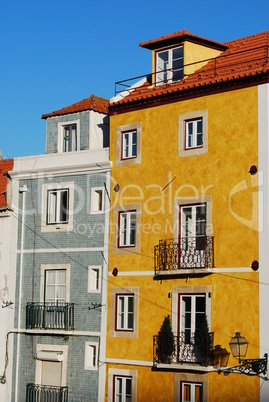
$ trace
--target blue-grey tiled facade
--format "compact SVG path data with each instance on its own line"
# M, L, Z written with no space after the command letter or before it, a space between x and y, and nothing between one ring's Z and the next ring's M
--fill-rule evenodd
M83 168L79 169L79 162L74 164L75 152L64 155L64 166L59 165L59 159L55 160L55 172L53 166L48 166L42 171L33 170L29 173L23 166L28 166L25 161L19 162L20 169L15 170L13 181L18 180L18 221L15 317L14 327L18 329L13 338L14 351L13 364L13 401L17 397L17 402L31 402L26 397L27 384L42 385L42 374L37 372L43 369L43 360L38 358L37 349L49 352L66 350L61 371L65 373L64 384L59 385L68 387L68 402L98 401L100 392L99 385L100 368L103 364L99 357L105 332L101 328L102 314L106 314L103 303L107 277L107 245L109 196L109 179L110 167L108 157L97 164L92 161L89 146L90 137L89 128L89 111L47 119L47 137L46 154L58 153L58 123L80 120L80 152ZM54 328L29 328L29 315L27 319L27 303L41 304L45 301L44 271L46 267L57 269L62 266L67 268L71 278L66 285L69 294L68 303L74 303L74 327L70 329ZM73 193L73 226L69 228L57 224L49 226L46 220L48 204L47 185L51 188L65 188L65 182L67 187L72 183ZM91 189L97 187L103 190L103 211L91 211ZM100 270L98 291L88 291L88 266L97 266ZM87 342L97 345L96 354L93 359L96 363L95 367L88 367L85 358L85 346ZM19 323L19 304L20 306L20 326ZM25 191L20 191L24 187Z

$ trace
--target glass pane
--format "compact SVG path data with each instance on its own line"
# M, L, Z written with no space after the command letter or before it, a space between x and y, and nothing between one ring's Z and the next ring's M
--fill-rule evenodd
M67 222L68 212L68 191L66 190L64 190L60 192L60 212L59 221L62 222Z
M46 280L47 284L55 284L56 278L56 271L52 270L48 270L47 272L46 270Z
M131 297L128 297L128 329L133 329L133 317L134 305L133 307L134 300L133 296L129 296Z
M47 219L48 223L55 223L56 221L56 214L57 196L57 192L48 191L48 214Z
M198 385L195 385L195 402L202 402L202 386Z
M73 151L77 151L77 135L76 126L74 126L76 125L72 126L72 133L71 138L72 136L71 140L72 138L72 145L71 150Z
M64 152L69 152L70 150L70 129L69 127L65 127L64 130L64 144L63 149L64 147Z
M191 392L191 386L188 384L183 384L184 388L184 402L188 402L192 400L190 398Z
M115 398L116 402L122 402L122 378L116 378L116 393Z
M157 83L166 83L167 79L167 74L165 70L167 70L168 66L168 51L166 51L158 53L157 58L157 75L156 79Z
M120 244L121 246L126 245L127 241L127 214L125 213L121 213L120 216Z
M135 245L136 228L136 213L131 213L130 216L130 245Z
M198 120L197 123L197 146L201 146L202 144L202 120Z
M137 154L137 132L135 132L137 131L133 132L132 139L132 155L134 158Z
M123 158L128 158L129 156L129 133L127 133L123 135Z
M196 312L201 312L205 313L205 297L203 296L196 296Z

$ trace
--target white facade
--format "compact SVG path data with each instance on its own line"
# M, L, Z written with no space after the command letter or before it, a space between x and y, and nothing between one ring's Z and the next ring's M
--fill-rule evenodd
M265 84L258 87L258 160L259 182L259 296L260 304L259 302L260 348L260 358L269 353L269 317L268 313L269 299L269 163L268 159L269 153L269 84ZM269 382L261 378L260 391L260 402L269 402Z
M12 362L13 336L10 332L13 330L15 293L15 284L16 280L15 276L16 258L16 253L14 252L16 245L17 223L11 212L7 211L2 211L0 214L0 402L6 402L11 400L12 374ZM6 348L7 346L8 360L6 354Z

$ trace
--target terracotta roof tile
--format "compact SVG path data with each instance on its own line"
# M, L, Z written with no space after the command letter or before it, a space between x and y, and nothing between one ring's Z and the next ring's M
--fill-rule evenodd
M142 102L151 99L156 99L173 94L182 92L201 87L208 87L212 85L234 82L235 80L258 77L264 75L269 76L269 54L268 50L269 40L269 30L262 33L225 43L226 49L217 57L208 61L206 65L196 71L178 82L160 86L153 86L147 83L133 90L129 95L117 102L111 103L110 108L132 103L137 102Z
M13 159L6 159L8 160L1 159L0 162L0 210L4 210L8 209L6 202L5 194L7 187L7 177L6 173L9 171L12 171L14 162Z
M206 45L210 47L216 48L222 50L226 48L225 44L202 37L198 36L199 35L192 34L187 30L183 29L183 30L175 32L171 34L159 37L159 38L140 43L139 46L145 48L153 50L170 44L177 43L181 42L185 40L189 40L189 41Z
M106 99L99 97L96 96L92 94L90 97L78 102L71 105L47 114L43 114L41 119L46 119L50 117L68 114L76 113L88 110L92 110L97 112L106 114L108 113L108 109L109 101Z

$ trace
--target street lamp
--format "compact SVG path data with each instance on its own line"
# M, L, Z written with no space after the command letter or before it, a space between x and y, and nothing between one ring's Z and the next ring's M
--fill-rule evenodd
M245 357L247 352L248 344L248 343L245 337L241 336L240 332L236 332L234 337L232 337L231 342L230 340L229 344L233 357L238 358L239 362L240 364L241 362L241 357Z
M242 373L248 375L257 375L262 374L266 375L267 371L267 367L268 357L267 352L263 358L253 359L243 359L246 355L248 347L248 343L245 337L240 334L240 332L236 332L234 336L229 343L230 348L233 356L239 360L240 365L238 366L227 368L228 369L219 370L219 373L222 372L227 375L233 372Z

